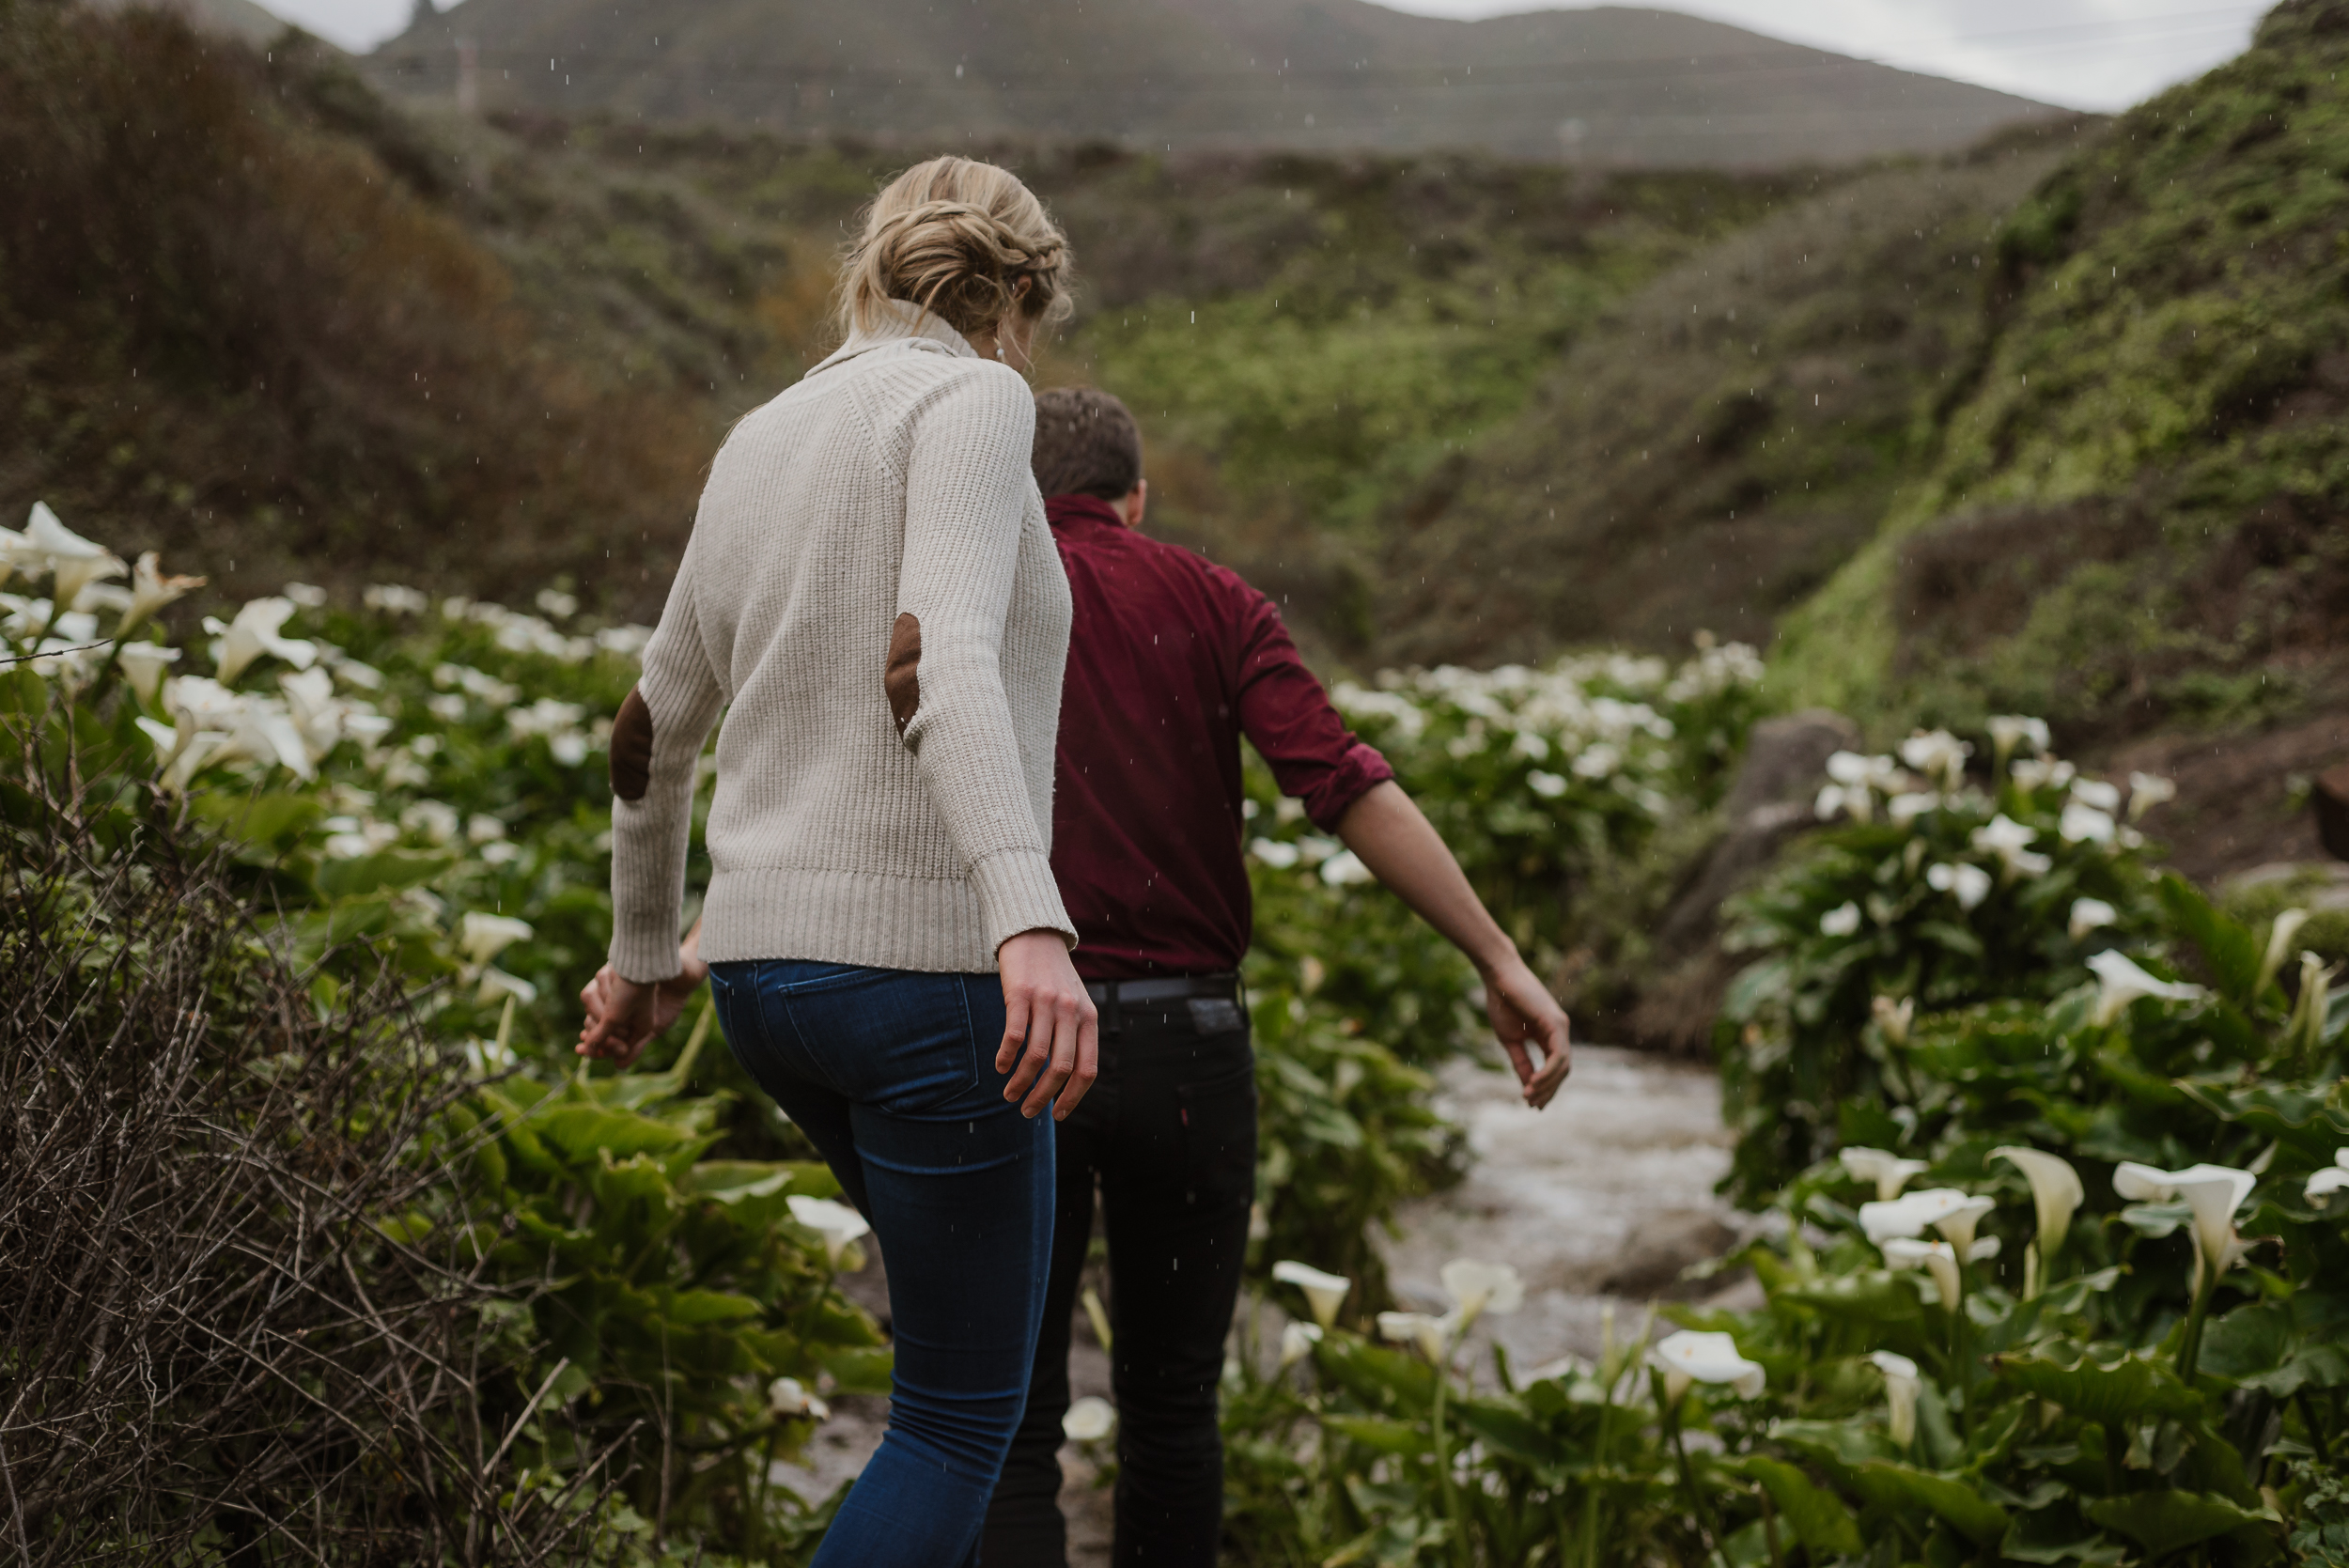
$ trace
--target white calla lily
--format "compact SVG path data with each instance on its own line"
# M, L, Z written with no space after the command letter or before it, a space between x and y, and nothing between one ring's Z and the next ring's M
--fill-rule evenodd
M1447 1263L1439 1273L1442 1285L1454 1303L1462 1331L1482 1313L1509 1314L1518 1311L1523 1301L1523 1281L1512 1265L1488 1264L1464 1258Z
M507 997L525 1006L535 1003L537 993L537 987L533 983L493 967L484 967L479 975L476 1001L480 1005L490 1005L503 997ZM357 842L360 852L368 852L371 846L363 839Z
M2082 941L2095 930L2114 925L2118 919L2118 912L2109 902L2091 897L2081 897L2075 900L2070 908L2067 924L2068 935L2076 942Z
M855 1207L833 1200L796 1194L786 1200L794 1221L817 1234L824 1245L829 1262L836 1267L847 1246L870 1233L871 1226Z
M2026 715L1999 715L1989 718L1987 726L1993 741L1997 760L2001 767L2017 749L2026 745L2034 753L2046 752L2052 737L2046 720Z
M2174 800L2177 794L2175 782L2166 777L2133 771L2130 775L2130 795L2127 810L2128 820L2136 822L2155 806Z
M2326 1203L2333 1193L2349 1189L2349 1146L2336 1151L2334 1166L2314 1172L2308 1179L2304 1188L2304 1201L2312 1207Z
M1857 902L1847 902L1821 915L1818 925L1821 934L1831 938L1842 939L1851 937L1859 931L1862 919L1862 913Z
M2326 966L2316 952L2304 950L2300 955L2300 973L2295 1004L2285 1030L2285 1040L2302 1054L2313 1054L2321 1048L2330 1013L2331 983L2338 975L2338 970Z
M141 642L121 644L116 656L126 678L142 702L153 702L168 667L181 659L182 649L157 644Z
M130 568L109 550L70 531L44 502L34 503L23 537L53 575L52 597L58 613L72 610L85 588L95 581L122 575Z
M1871 1014L1888 1043L1897 1048L1906 1045L1915 1015L1916 1003L1913 996L1896 1001L1881 994L1872 997Z
M161 571L159 551L150 551L141 553L132 570L132 585L130 600L113 635L122 639L160 610L195 589L206 585L207 579L200 576L167 576Z
M2033 1277L2026 1282L2026 1296L2037 1295L2035 1287L2045 1282L2050 1262L2061 1250L2073 1217L2084 1200L2084 1188L2073 1165L2056 1156L2026 1146L2001 1146L1991 1151L1990 1157L2008 1161L2022 1171L2031 1188L2036 1214L2037 1229L2030 1263Z
M1913 1237L1892 1237L1880 1243L1880 1249L1889 1265L1897 1268L1923 1267L1931 1279L1943 1308L1954 1311L1962 1296L1962 1278L1957 1251L1946 1242L1922 1240Z
M1441 1365L1448 1356L1457 1322L1451 1313L1440 1317L1415 1312L1380 1312L1375 1321L1381 1338L1394 1343L1414 1344L1430 1361Z
M1079 1442L1097 1442L1108 1438L1114 1430L1116 1422L1115 1411L1109 1402L1097 1396L1085 1396L1074 1401L1064 1415L1062 1423L1065 1438Z
M1857 1216L1868 1239L1880 1245L1889 1238L1920 1236L1928 1228L1937 1230L1961 1252L1971 1246L1978 1221L1996 1206L1991 1199L1968 1194L1954 1188L1931 1188L1914 1192L1891 1201L1864 1203Z
M2131 1003L2143 998L2186 1002L2199 1000L2207 995L2203 987L2189 983L2162 981L2151 974L2123 954L2109 950L2092 956L2087 965L2099 980L2099 990L2091 1019L2099 1028L2108 1027L2119 1019Z
M1925 878L1930 888L1954 896L1961 908L1968 911L1979 907L1988 896L1994 886L1994 879L1982 868L1968 862L1938 862L1927 868Z
M1900 759L1910 768L1930 777L1938 776L1948 789L1956 789L1963 784L1966 759L1972 754L1973 747L1944 729L1929 732L1918 732L1900 744Z
M1284 1326L1280 1342L1279 1367L1283 1371L1306 1358L1324 1337L1324 1330L1316 1324L1292 1320Z
M1886 1383L1890 1435L1896 1445L1906 1449L1914 1441L1917 1407L1921 1384L1918 1367L1912 1359L1893 1352L1879 1350L1870 1354L1868 1359L1877 1367Z
M1767 1384L1765 1368L1741 1355L1733 1337L1727 1333L1680 1330L1653 1345L1647 1353L1648 1365L1664 1374L1667 1402L1675 1403L1693 1382L1728 1386L1739 1399L1756 1398Z
M1336 1314L1352 1287L1351 1279L1321 1271L1295 1259L1276 1263L1271 1277L1278 1282L1295 1285L1304 1293L1315 1320L1325 1330L1334 1326Z
M1873 1183L1876 1190L1878 1203L1890 1204L1897 1200L1907 1181L1929 1169L1929 1162L1898 1157L1887 1151L1862 1146L1849 1146L1839 1151L1839 1159L1846 1172L1858 1180Z
M2066 843L2111 844L2117 831L2117 823L2108 813L2089 805L2074 802L2064 806L2060 818L2059 834Z
M2258 1178L2249 1171L2204 1163L2178 1171L2166 1171L2135 1162L2123 1162L2116 1168L2113 1183L2117 1195L2133 1202L2161 1203L2182 1202L2192 1211L2199 1286L2212 1282L2240 1259L2243 1251L2233 1227L2233 1217L2255 1186Z
M819 1421L829 1419L830 1412L826 1402L809 1392L798 1379L786 1376L775 1379L770 1386L768 1392L770 1411L780 1417L809 1416Z
M2072 800L2107 814L2117 812L2121 802L2121 792L2117 786L2103 780L2081 778L2072 784L2069 794Z
M517 918L477 911L468 911L461 918L459 934L459 945L469 965L485 968L506 947L514 942L530 939L536 933L529 924Z
M2292 943L2299 929L2311 916L2307 908L2295 908L2282 910L2274 918L2252 994L2256 997L2277 977L2290 955Z
M317 659L317 644L304 640L285 638L280 633L286 621L296 612L293 600L281 597L268 597L246 602L230 624L221 630L213 651L217 679L225 684L231 683L257 660L267 655L279 658L298 670L306 669Z

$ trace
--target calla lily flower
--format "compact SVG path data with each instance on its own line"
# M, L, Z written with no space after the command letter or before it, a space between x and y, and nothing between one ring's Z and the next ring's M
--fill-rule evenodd
M2061 1159L2041 1150L2011 1144L1990 1151L1990 1157L2014 1164L2032 1185L2032 1206L2039 1211L2039 1234L2032 1246L2032 1278L2025 1288L2025 1296L2037 1296L2037 1289L2029 1289L2046 1280L2048 1266L2072 1229L2072 1219L2088 1197L2079 1185L2079 1172L2075 1172L2069 1159Z
M2329 1014L2331 982L2338 972L2326 967L2318 954L2304 950L2300 957L2300 984L2294 1012L2286 1027L2286 1038L2304 1053L2312 1053L2321 1047Z
M1323 862L1319 872L1320 878L1324 884L1332 888L1366 884L1376 880L1376 875L1350 848L1332 855Z
M1766 1385L1766 1369L1739 1354L1735 1340L1727 1333L1680 1330L1649 1348L1648 1364L1664 1374L1667 1402L1675 1404L1692 1382L1729 1386L1737 1398L1756 1398Z
M528 939L535 934L533 926L520 919L477 911L467 911L460 921L459 945L468 963L477 967L486 967L507 946L516 941Z
M44 502L35 502L23 537L32 551L39 552L53 576L53 598L58 613L73 609L84 589L94 581L125 574L128 566L110 551L70 531Z
M2069 793L2072 800L2107 814L2117 812L2121 801L2121 792L2117 786L2106 781L2082 778L2073 782Z
M2257 1178L2250 1171L2201 1163L2174 1172L2134 1162L2123 1162L2115 1169L2114 1187L2117 1195L2134 1202L2183 1202L2193 1213L2198 1284L2213 1282L2244 1255L2234 1229L2233 1217L2256 1184Z
M2326 1203L2333 1193L2349 1189L2349 1146L2336 1151L2334 1167L2320 1170L2310 1176L2304 1188L2304 1201L2312 1207Z
M207 579L200 576L166 576L160 571L160 552L151 551L141 553L133 569L132 596L114 634L117 638L124 637L163 608L207 583Z
M1895 795L1887 801L1887 814L1894 824L1910 828L1918 818L1940 808L1945 804L1945 797L1937 791Z
M2092 1021L2097 1028L2109 1027L2136 1001L2148 998L2184 1002L2201 1000L2206 993L2203 987L2188 983L2161 981L2117 951L2106 951L2090 957L2088 966L2099 980L2099 993L2092 1014Z
M2175 799L2178 790L2174 781L2165 777L2132 771L2130 775L2130 795L2127 811L2128 820L2136 822L2154 807Z
M1454 1302L1461 1332L1482 1313L1509 1314L1518 1311L1523 1301L1523 1283L1516 1269L1511 1265L1487 1264L1463 1258L1445 1265L1440 1273L1441 1284Z
M1927 1228L1934 1228L1961 1251L1970 1248L1978 1221L1996 1206L1991 1199L1968 1194L1954 1188L1932 1188L1911 1193L1892 1201L1864 1203L1857 1216L1870 1241L1882 1245L1888 1238L1919 1236Z
M1893 1237L1879 1244L1888 1265L1896 1268L1923 1267L1931 1277L1943 1308L1954 1311L1963 1294L1958 1254L1947 1242L1929 1242L1910 1237Z
M2032 752L2046 752L2051 739L2048 724L2041 718L2019 715L1999 715L1987 720L1998 763L2002 767L2017 748L2027 744Z
M1377 1327L1381 1337L1392 1343L1412 1343L1432 1362L1441 1364L1446 1358L1457 1323L1453 1314L1439 1317L1415 1312L1382 1312L1377 1315Z
M1872 998L1871 1014L1888 1042L1896 1048L1906 1045L1915 1015L1915 999L1911 997L1897 1001L1880 994Z
M1857 902L1847 902L1823 914L1818 923L1821 935L1840 939L1851 937L1859 931L1863 917Z
M1839 1150L1839 1159L1845 1171L1856 1179L1874 1183L1879 1203L1890 1204L1897 1199L1908 1180L1929 1169L1928 1162L1898 1157L1887 1151L1862 1146L1851 1146Z
M167 668L181 658L182 649L151 643L130 643L119 645L117 657L127 679L142 702L153 702Z
M2064 806L2060 819L2059 834L2067 843L2111 844L2117 830L2117 824L2108 813L2085 804L2075 802Z
M2295 908L2281 910L2273 921L2253 992L2254 997L2263 991L2279 972L2290 954L2291 944L2298 930L2310 917L2310 910Z
M2082 897L2075 900L2070 909L2067 929L2072 940L2076 942L2083 940L2095 930L2114 924L2119 917L2117 911L2109 902L2091 897Z
M2012 776L2018 786L2028 791L2035 791L2044 787L2064 788L2077 774L2077 768L2071 762L2048 756L2018 760L2013 767Z
M1325 1331L1333 1327L1337 1312L1351 1289L1351 1279L1325 1272L1295 1260L1277 1262L1271 1273L1276 1281L1298 1286L1305 1295L1315 1320Z
M1085 1396L1073 1402L1063 1417L1064 1437L1077 1442L1097 1442L1108 1438L1115 1428L1116 1419L1114 1408L1105 1400L1097 1396Z
M832 1200L796 1194L787 1198L787 1205L795 1222L817 1233L825 1246L828 1261L836 1267L847 1246L870 1233L871 1227L861 1213L852 1206Z
M1962 909L1969 911L1978 907L1987 898L1994 885L1991 876L1980 867L1967 862L1939 862L1926 868L1927 884L1936 891L1952 894Z
M1283 1328L1280 1344L1279 1368L1283 1371L1306 1358L1323 1337L1324 1330L1316 1324L1291 1321Z
M1879 1350L1870 1354L1869 1358L1880 1371L1886 1382L1890 1434L1896 1446L1906 1448L1914 1442L1917 1406L1921 1385L1918 1368L1912 1359L1893 1352Z
M1899 749L1902 761L1921 773L1940 777L1948 788L1955 789L1962 784L1966 759L1972 753L1973 748L1946 730L1937 730L1930 732L1919 732L1903 741Z
M534 1003L537 994L537 986L532 983L494 967L485 967L480 973L476 998L477 1004L490 1005L502 997L509 997L525 1006ZM364 839L358 845L363 853L369 847Z
M797 1378L782 1377L771 1382L769 1390L769 1407L771 1412L779 1417L810 1416L819 1421L829 1419L830 1412L826 1402L807 1391Z
M227 627L219 629L220 641L213 647L217 679L224 684L231 683L257 659L266 655L276 657L301 670L308 668L318 656L316 644L305 640L282 638L279 631L297 608L292 601L280 596L249 600ZM207 629L214 629L218 623L207 620Z

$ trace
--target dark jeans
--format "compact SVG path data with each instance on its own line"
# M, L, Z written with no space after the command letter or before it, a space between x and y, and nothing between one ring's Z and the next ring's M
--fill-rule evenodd
M738 1061L813 1140L875 1232L888 1267L895 1357L889 1428L814 1559L818 1568L945 1568L975 1562L983 1517L1023 1405L1038 1331L1051 1234L1054 1154L1050 1114L1029 1121L1005 1100L992 1057L1005 1023L1000 981L993 975L929 974L790 961L714 964L710 975L720 1020Z
M1113 1563L1213 1565L1221 1529L1222 1459L1218 1428L1218 1387L1247 1243L1257 1138L1253 1060L1245 1016L1230 1002L1199 1000L1103 1009L1099 1079L1058 1132L1057 1202L1050 1283L1026 1412L988 1514L983 1559L987 1568L1063 1568L1066 1528L1057 1506L1070 1328L1099 1185L1109 1251L1112 1378L1119 1417Z

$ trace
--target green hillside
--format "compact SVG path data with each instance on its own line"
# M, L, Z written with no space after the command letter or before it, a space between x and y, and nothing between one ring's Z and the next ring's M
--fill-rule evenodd
M2349 3L2291 0L2269 16L2248 54L2124 116L2047 179L2000 230L1990 252L1989 342L1934 434L1935 456L1875 537L1784 629L1781 663L1792 699L1842 705L1880 731L2011 709L2046 713L2077 737L2117 740L2161 727L2276 719L2341 703L2349 598L2349 109L2339 76L2349 64Z
M1871 535L1897 489L1930 448L1937 416L1982 349L1986 265L1999 221L2077 142L2079 124L2010 134L1963 159L1882 170L1795 204L1686 260L1581 337L1546 377L1526 412L1444 468L1392 517L1391 551L1381 566L1377 657L1389 660L1534 659L1565 644L1615 641L1680 647L1698 628L1764 643L1777 615L1817 587Z
M469 0L381 47L367 64L376 78L404 94L454 101L459 90L460 39L475 62L468 92L486 108L688 122L719 120L803 137L853 133L910 150L1013 137L1113 141L1129 148L1178 152L1276 147L1330 153L1472 148L1546 162L1580 160L1594 166L1767 167L1955 149L1999 125L2049 111L2027 100L1801 46L1672 11L1616 7L1541 10L1472 22L1408 15L1361 0L1045 0L943 7L923 0L712 0L687 8L648 0Z

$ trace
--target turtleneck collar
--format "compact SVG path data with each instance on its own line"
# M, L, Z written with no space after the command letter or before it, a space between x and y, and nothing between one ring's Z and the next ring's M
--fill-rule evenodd
M814 376L860 354L900 342L910 342L929 351L942 351L957 357L979 357L967 338L933 312L926 311L911 302L892 299L883 303L868 324L855 330L840 347L807 374Z

